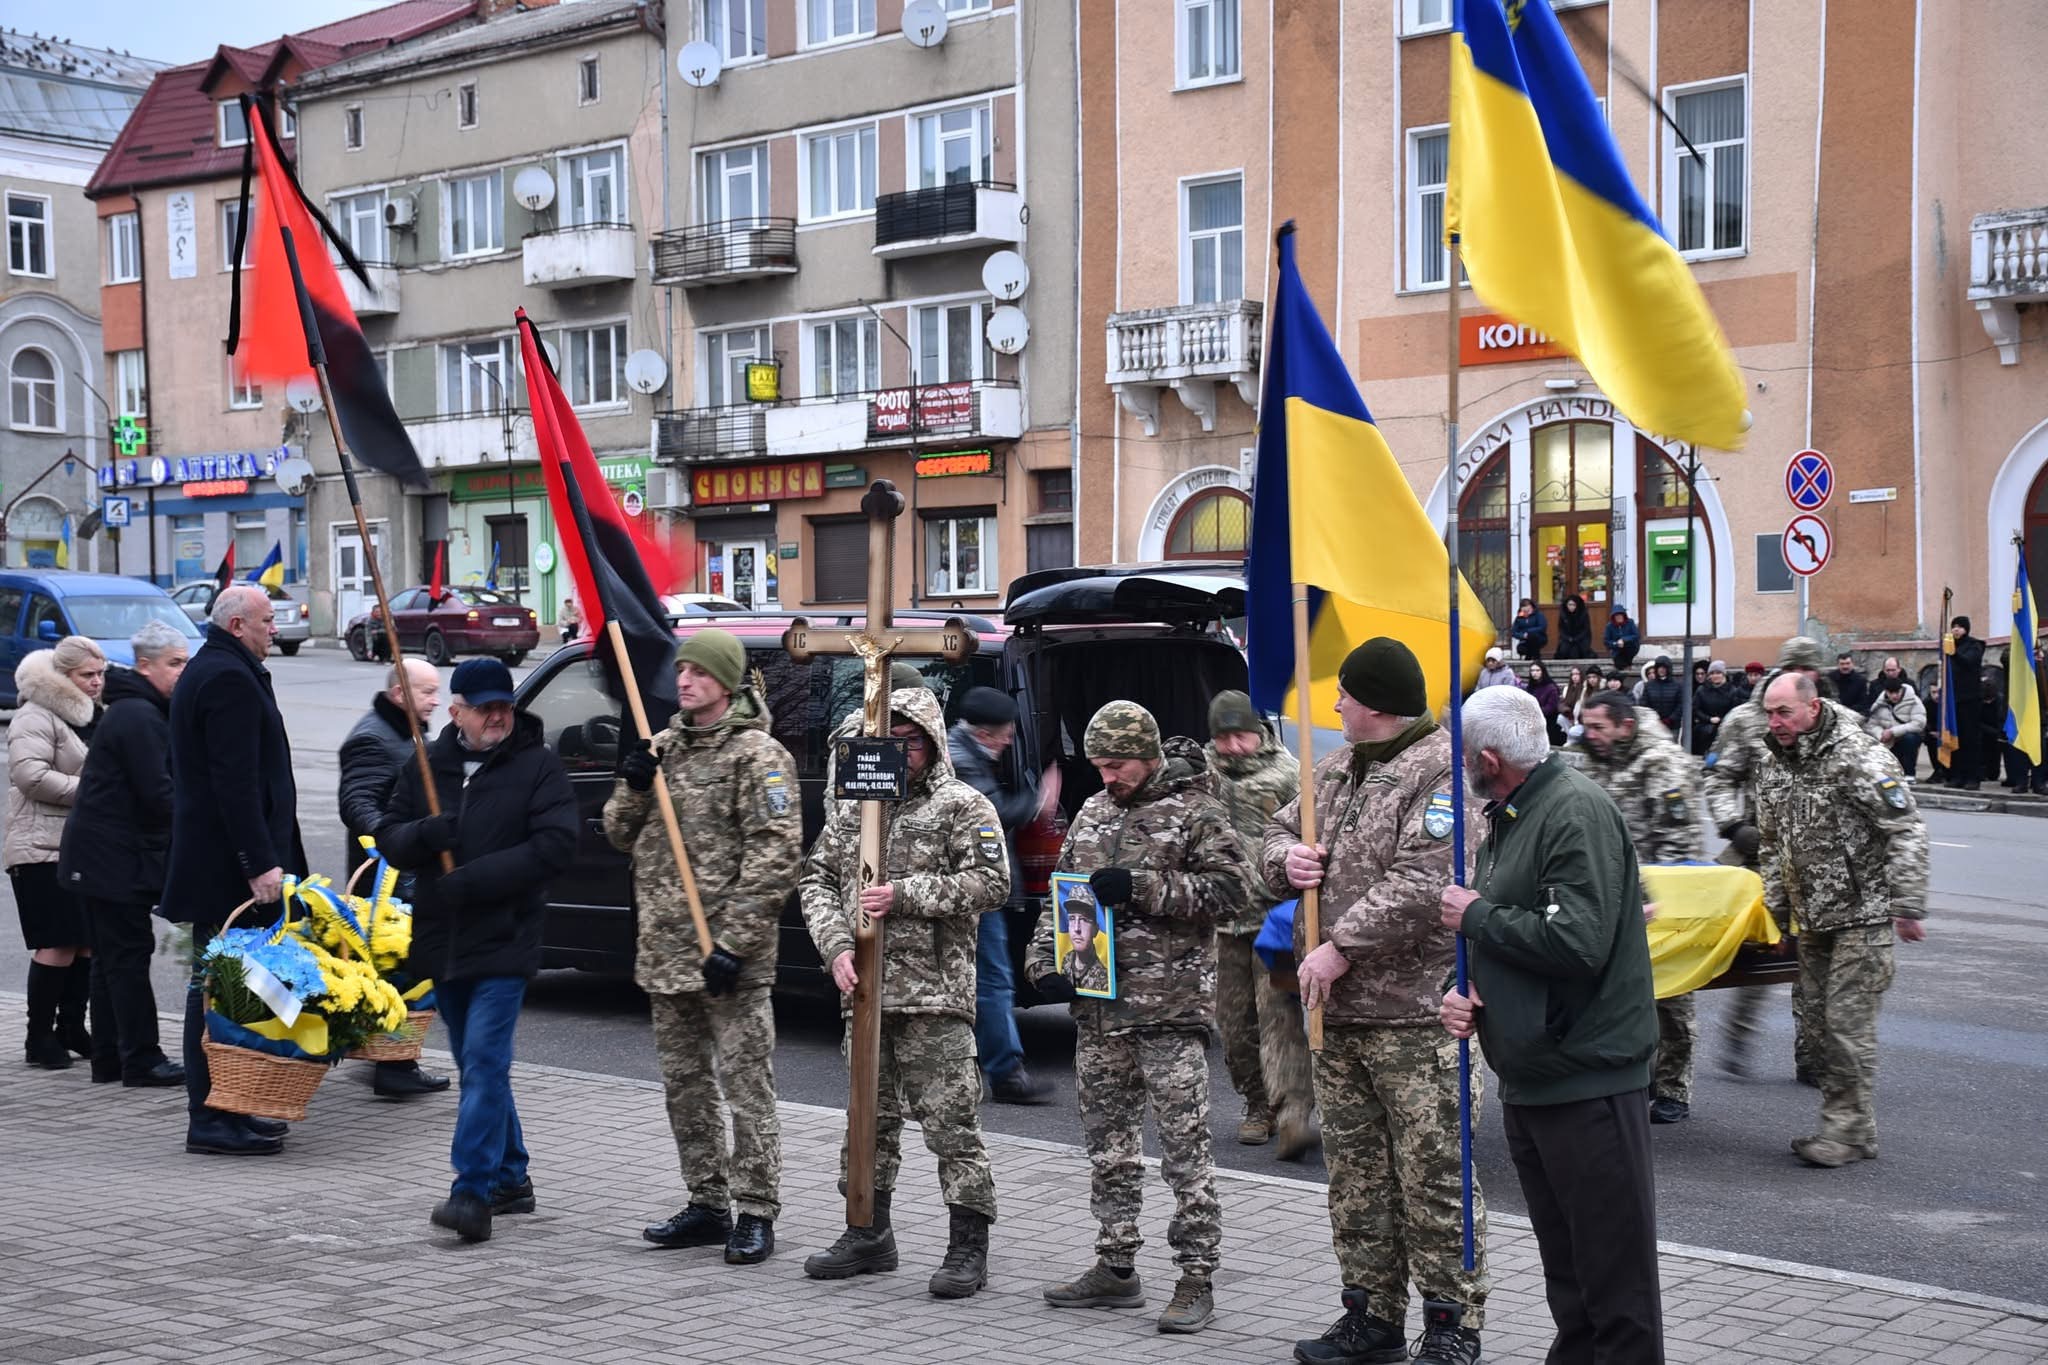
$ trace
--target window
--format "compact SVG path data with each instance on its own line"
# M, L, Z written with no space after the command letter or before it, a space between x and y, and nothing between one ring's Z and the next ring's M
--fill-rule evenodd
M56 635L60 637L72 634L70 624L56 599L42 593L32 593L29 600L29 608L24 630L31 639L37 637L44 622L51 622L56 628Z
M266 514L262 510L234 512L232 519L235 560L240 574L244 574L263 562L273 542L268 530Z
M1443 30L1451 26L1452 0L1402 0L1403 32L1409 35Z
M443 362L442 413L450 415L469 415L495 413L500 410L512 381L512 345L509 337L446 344L442 348Z
M961 382L994 377L994 354L984 339L987 305L981 302L918 307L912 311L913 339L918 359L916 381L921 384Z
M1211 303L1240 299L1243 294L1243 207L1242 180L1234 176L1228 179L1186 184L1183 211L1185 230L1182 271L1184 302Z
M1671 129L1666 132L1665 214L1681 252L1690 255L1732 254L1745 251L1747 182L1746 83L1738 81L1671 94L1671 117L1700 155L1696 159Z
M384 191L379 190L338 199L331 204L331 217L338 234L360 260L367 262L383 262L386 252L386 241L383 217L386 196Z
M1426 289L1443 287L1448 277L1449 253L1445 238L1445 214L1448 156L1448 130L1410 132L1408 151L1408 208L1406 288Z
M261 408L263 400L262 390L259 383L242 374L237 373L234 358L228 357L229 408L235 410L248 410Z
M620 731L618 703L609 696L603 662L592 657L555 671L535 694L529 694L521 708L541 721L545 741L555 749L564 766L572 773L610 775L618 763Z
M479 114L478 88L476 82L468 82L458 86L456 103L458 127L462 129L472 129L478 126Z
M113 215L107 218L107 283L114 284L138 281L141 277L139 231L138 215L132 212Z
M863 601L866 594L869 531L866 518L837 518L812 520L813 598L820 602Z
M874 35L876 28L874 0L806 0L807 26L807 42L814 45Z
M624 373L626 353L626 324L622 323L564 330L557 336L568 394L574 408L622 404L629 402Z
M929 188L946 184L985 182L992 178L991 108L984 104L920 115L914 121L917 173L915 188Z
M748 363L767 358L766 328L747 328L726 332L710 333L705 336L705 406L718 407L746 403L745 368Z
M811 324L812 362L810 396L833 396L873 390L879 387L878 362L878 323L871 317L844 317Z
M220 246L222 270L232 270L235 264L235 253L241 225L241 205L239 200L222 201L220 208L221 235ZM246 269L250 263L248 242L243 240L241 265Z
M445 187L448 229L447 257L452 258L496 252L503 249L503 173L494 171L486 175L454 180Z
M565 198L564 227L620 224L624 222L624 154L622 148L613 147L562 158L559 175Z
M1164 554L1169 559L1185 558L1202 559L1243 557L1248 551L1251 514L1251 500L1235 490L1218 488L1206 491L1191 499L1179 509L1169 529Z
M238 98L218 101L218 142L221 147L236 147L244 145L249 141L249 126L246 114Z
M48 196L9 193L5 196L8 237L8 267L11 274L48 277L54 273L51 254L52 202Z
M993 515L978 514L926 520L925 568L928 594L938 595L995 591L996 522Z
M364 106L357 104L344 106L343 117L344 147L348 151L358 151L364 147Z
M54 431L58 429L59 408L57 370L49 354L39 349L25 347L15 353L10 366L10 425L17 429Z
M595 56L579 59L577 71L578 105L596 104L600 98L600 81L599 58Z
M1185 87L1238 79L1241 72L1239 0L1179 0L1177 34L1179 46L1178 86Z
M714 45L726 63L766 56L766 0L699 0L699 20L700 36Z
M1761 533L1756 536L1756 592L1760 594L1773 593L1792 593L1795 589L1795 578L1783 555L1783 538L1781 533Z
M767 216L768 205L768 156L766 144L757 143L704 153L700 159L699 201L701 223L713 223Z
M872 211L876 195L876 130L873 124L810 136L804 143L809 163L807 219L817 220Z
M954 16L988 12L991 7L991 0L944 0L944 11L949 15Z
M294 107L287 105L280 105L279 134L281 139L296 138L296 115Z
M1036 471L1033 476L1036 492L1036 511L1041 514L1071 514L1073 510L1073 478L1071 469L1047 469Z
M141 417L147 414L147 396L145 378L144 354L141 349L120 351L114 355L115 389L115 410L117 415Z

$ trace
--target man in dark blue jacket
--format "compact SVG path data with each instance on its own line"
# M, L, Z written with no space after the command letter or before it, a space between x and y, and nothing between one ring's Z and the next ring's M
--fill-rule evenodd
M514 1031L527 983L539 969L548 884L572 862L579 827L575 797L562 763L546 745L539 718L513 709L513 679L502 660L476 657L458 665L450 680L450 723L428 749L440 813L432 814L417 764L406 765L376 840L395 867L414 871L415 929L409 965L435 981L435 999L461 1074L460 1104L451 1149L455 1177L449 1198L435 1205L430 1220L472 1243L489 1239L494 1215L533 1212L536 1203L510 1081Z
M205 1104L212 1082L203 1048L204 1012L199 956L232 910L252 897L262 907L278 903L285 874L303 876L308 869L296 817L296 788L288 739L268 671L261 665L275 637L275 614L265 590L237 583L216 596L203 642L175 686L170 709L170 756L174 801L167 869L159 913L167 919L191 924L195 963L186 1001L184 1056L189 1118L186 1150L225 1155L269 1154L281 1150L285 1124L215 1110Z
M1604 646L1617 669L1626 669L1632 664L1640 648L1640 631L1625 609L1616 608L1611 614L1603 635Z

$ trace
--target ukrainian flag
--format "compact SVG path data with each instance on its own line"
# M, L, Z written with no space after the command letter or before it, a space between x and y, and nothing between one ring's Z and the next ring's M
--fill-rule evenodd
M1457 0L1452 53L1450 150L1446 227L1458 240L1475 293L1510 319L1548 334L1580 360L1596 382L1638 427L1723 450L1741 448L1749 422L1742 377L1697 283L1631 181L1584 73L1546 0Z
M282 588L284 573L281 542L274 542L271 549L259 566L248 573L246 581L269 587Z
M1375 635L1400 639L1412 649L1424 667L1432 710L1440 712L1450 698L1448 560L1441 534L1426 515L1375 423L1297 272L1291 223L1280 231L1278 284L1266 320L1251 546L1247 561L1250 691L1256 706L1304 720L1296 679L1292 623L1292 584L1309 584L1311 694L1305 723L1331 725L1340 664L1352 648ZM1496 629L1468 585L1462 585L1463 682L1474 682L1484 649L1495 641Z
M2030 583L2024 544L2017 547L2018 565L2012 603L2012 625L2007 664L2008 710L2003 732L2007 743L2025 754L2037 767L2043 762L2042 723L2033 654L2038 627L2038 617Z

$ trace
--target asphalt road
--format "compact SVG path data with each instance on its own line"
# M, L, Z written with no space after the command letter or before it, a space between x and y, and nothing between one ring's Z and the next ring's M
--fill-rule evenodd
M1817 1093L1791 1081L1789 1012L1779 988L1759 1078L1736 1082L1715 1072L1725 994L1703 994L1701 1052L1692 1121L1657 1130L1660 1234L1669 1240L2039 1302L2048 1296L2048 1047L2048 996L2039 985L2048 972L2048 823L2016 816L1929 812L1934 873L1929 939L1899 948L1900 969L1882 1020L1881 1160L1837 1171L1807 1170L1789 1154L1788 1141L1817 1127ZM270 662L293 736L306 841L316 870L341 871L343 837L334 816L335 751L381 679L381 669L325 648ZM573 972L549 972L534 983L520 1030L520 1056L534 1062L647 1079L658 1075L643 1000L630 983ZM777 1086L786 1099L836 1107L846 1095L835 1007L799 997L778 1003ZM1019 1014L1031 1068L1055 1082L1053 1102L1034 1108L985 1105L984 1121L991 1129L1061 1142L1079 1142L1071 1069L1072 1030L1061 1008L1037 1008ZM1234 1168L1321 1180L1319 1156L1292 1165L1234 1141L1240 1106L1211 1050L1217 1160ZM1479 1176L1495 1209L1523 1211L1491 1104L1475 1125ZM679 1201L679 1188L621 1190L620 1200L661 1216ZM26 957L11 931L0 949L0 983L17 990ZM156 972L161 1005L175 1008L183 977L177 963L160 954ZM930 1179L929 1158L911 1156L912 1179Z

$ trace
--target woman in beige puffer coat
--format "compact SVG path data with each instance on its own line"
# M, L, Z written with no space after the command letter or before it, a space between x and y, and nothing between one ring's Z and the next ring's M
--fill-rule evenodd
M89 638L71 635L51 650L31 652L16 668L16 687L20 703L8 730L8 785L4 841L0 839L0 859L12 882L25 944L32 952L28 983L26 1061L49 1069L69 1068L72 1054L90 1057L92 1044L86 1021L90 979L90 937L81 905L61 886L56 869L65 824L73 804L105 678L106 660L98 645Z

